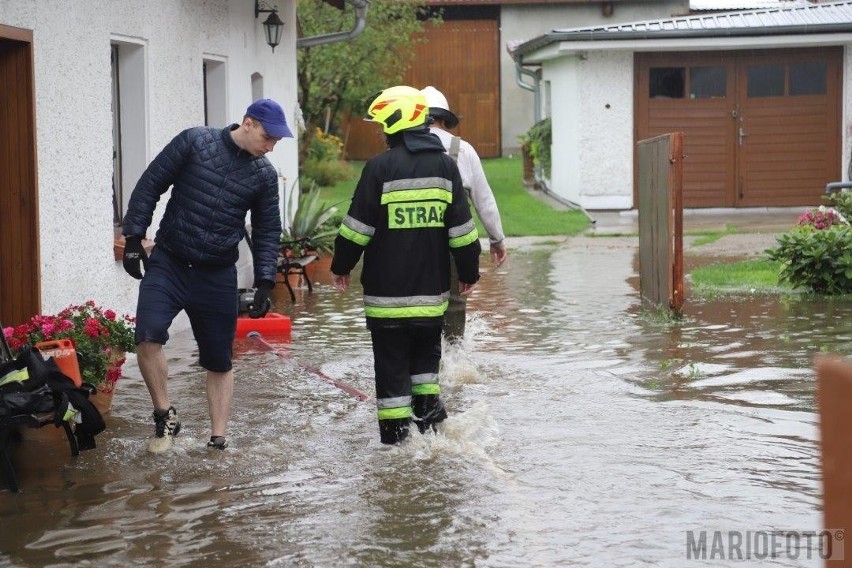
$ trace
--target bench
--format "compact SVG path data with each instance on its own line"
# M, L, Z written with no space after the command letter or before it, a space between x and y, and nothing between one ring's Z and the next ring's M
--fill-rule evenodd
M304 254L301 252L310 248L310 241L307 237L294 241L283 241L279 254L277 269L278 273L282 274L282 279L288 290L293 303L296 299L295 294L291 284L290 284L288 276L292 274L301 276L304 280L310 294L312 291L312 284L306 270L307 266L316 260L318 256L314 254Z

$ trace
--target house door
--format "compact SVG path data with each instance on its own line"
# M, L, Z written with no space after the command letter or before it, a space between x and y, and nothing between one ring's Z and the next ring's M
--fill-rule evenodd
M841 49L837 48L732 52L636 54L636 141L671 132L684 132L684 207L802 206L819 204L825 183L841 178L839 113Z
M737 67L738 102L737 131L737 204L744 206L803 206L820 204L826 183L840 179L841 171L839 115L841 50L800 50L748 56Z
M0 319L5 327L22 323L40 311L39 234L37 208L37 181L34 106L32 31L0 25L0 123L3 127L0 131Z

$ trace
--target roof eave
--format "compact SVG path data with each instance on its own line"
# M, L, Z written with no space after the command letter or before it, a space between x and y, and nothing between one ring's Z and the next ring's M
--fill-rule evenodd
M555 31L532 39L517 46L511 55L518 61L524 61L526 55L536 52L552 44L566 42L584 42L595 43L604 41L611 42L632 42L655 39L661 40L680 39L756 37L818 35L852 33L852 21L834 24L812 25L778 26L763 28L733 28L719 29L620 31L621 32L603 31L560 32ZM538 53L535 59L541 59Z

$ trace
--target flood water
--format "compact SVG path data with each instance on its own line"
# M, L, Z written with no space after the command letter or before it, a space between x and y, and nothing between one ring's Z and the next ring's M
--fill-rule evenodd
M512 250L508 263L495 271L483 255L483 280L469 304L468 336L463 349L445 352L442 385L450 416L437 436L415 436L398 448L380 445L373 402L361 402L326 381L330 377L372 394L372 357L357 285L343 296L321 282L311 296L302 291L292 306L282 285L275 290L276 310L293 317L290 341L268 337L273 353L251 338L237 341L235 397L228 451L210 453L204 446L209 434L202 372L196 365L192 336L179 333L167 347L172 367L170 394L184 425L172 452L150 456L144 446L152 430L149 399L134 362L128 362L97 448L71 459L67 446L27 441L16 452L21 493L0 492L0 566L142 565L165 566L361 566L378 567L721 566L729 561L687 559L687 531L817 531L822 530L820 469L812 357L823 350L848 354L852 329L852 307L843 303L792 302L770 297L697 300L688 293L682 323L655 321L640 310L636 248L594 238L589 246L553 242ZM796 560L788 554L762 560L760 565L821 566L821 561L804 550Z

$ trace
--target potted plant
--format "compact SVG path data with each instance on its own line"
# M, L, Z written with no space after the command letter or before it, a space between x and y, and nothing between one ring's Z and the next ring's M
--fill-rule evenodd
M315 253L319 256L333 251L333 245L339 226L339 222L335 222L335 216L338 210L336 206L319 200L320 188L314 184L306 191L292 193L287 211L286 222L281 239L282 247L288 247L294 257L304 256L305 252Z
M99 393L105 395L101 400L108 410L116 384L122 375L121 370L125 360L125 354L136 350L134 337L135 319L126 315L120 318L113 310L101 308L92 299L81 305L71 305L54 315L35 315L26 323L13 327L4 328L3 332L11 349L15 355L26 345L34 346L38 343L52 340L69 339L74 343L82 381L94 385Z
M294 279L290 286L301 286L301 271L317 272L316 259L322 264L329 264L340 221L337 207L319 199L320 189L314 184L306 191L293 193L286 213L286 222L281 239L281 261L278 266L286 268L299 265L297 261L313 255L318 258L309 262L302 261L302 269L298 269L291 275ZM282 277L287 277L290 270L282 270Z

